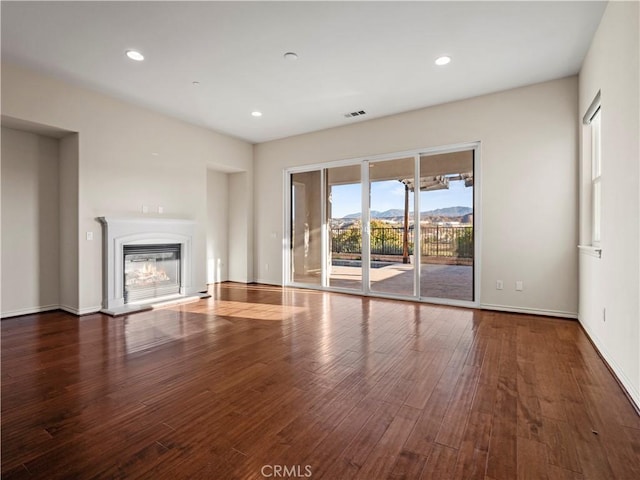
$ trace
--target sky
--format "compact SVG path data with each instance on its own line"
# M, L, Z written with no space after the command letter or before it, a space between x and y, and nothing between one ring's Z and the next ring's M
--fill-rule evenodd
M420 211L426 211L455 206L461 206L472 207L473 201L473 188L464 186L464 181L451 181L449 190L440 190L428 192L421 192L420 203ZM373 182L371 189L371 210L384 211L391 209L404 209L404 185L396 180ZM361 185L357 184L332 186L332 218L341 218L347 215L360 212L361 208ZM410 194L410 211L413 212L413 196Z

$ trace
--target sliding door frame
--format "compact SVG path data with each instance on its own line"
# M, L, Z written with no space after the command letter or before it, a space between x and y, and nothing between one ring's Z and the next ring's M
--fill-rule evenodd
M369 160L363 162L363 168L366 168L367 182L363 184L363 199L367 200L366 206L363 201L363 218L366 210L366 222L363 220L363 229L365 225L367 229L367 248L365 249L363 233L363 265L366 253L367 264L366 272L369 279L370 267L370 259L371 255L370 248L370 212L371 184L369 176L369 166L376 163L413 158L414 162L413 180L415 185L419 185L419 165L420 155L414 152L406 155L402 152L381 158L373 157ZM386 298L410 300L415 301L419 301L419 291L420 262L413 262L413 291L408 294L395 294L371 289L370 281L363 283L365 291L365 295ZM414 193L413 218L414 226L419 224L419 209L417 208L419 204L418 195ZM420 243L414 241L414 255L415 253L415 243ZM420 258L415 255L414 258Z
M481 276L481 232L482 228L481 195L481 178L480 157L481 141L464 144L459 144L446 147L439 147L432 149L426 149L420 152L419 156L427 156L465 151L473 151L473 246L474 250L473 255L473 279L472 292L473 298L471 301L421 296L419 291L419 300L423 302L429 303L476 308L480 308ZM418 208L421 208L417 201Z
M471 142L424 148L378 155L374 155L341 160L283 168L283 228L282 285L288 286L343 293L357 294L385 298L409 300L438 304L476 308L480 306L481 290L481 233L482 229L481 194L481 141ZM370 163L409 157L413 157L415 162L414 185L419 185L420 171L420 156L451 153L472 150L474 177L473 206L474 224L473 231L474 253L473 289L474 297L472 301L468 301L420 296L420 279L421 261L414 263L414 295L394 295L371 291L369 270L370 264L370 201L369 168ZM362 255L362 282L361 289L350 289L328 286L327 275L328 222L326 218L327 206L326 168L361 165ZM291 275L291 263L292 259L291 242L292 215L291 208L291 174L318 170L321 172L322 256L322 281L321 286L294 282ZM414 196L414 216L419 218L420 206L420 196L418 191ZM420 241L414 243L414 258L420 259Z
M361 288L362 294L367 296L371 295L370 288L370 260L371 256L370 251L371 238L370 237L370 198L369 183L370 181L369 160L363 160L361 163L361 203L361 260L362 282Z

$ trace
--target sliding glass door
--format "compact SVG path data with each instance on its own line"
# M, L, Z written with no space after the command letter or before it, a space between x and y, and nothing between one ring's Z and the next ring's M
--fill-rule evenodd
M327 251L327 276L328 286L338 288L362 291L362 263L363 247L362 237L363 227L361 209L362 194L361 175L361 164L330 168L326 169L328 198L327 209L328 246Z
M400 156L364 159L338 165L321 166L311 170L288 173L289 191L288 227L289 233L288 266L285 284L402 298L412 298L451 304L470 304L476 302L475 280L477 276L476 261L477 214L474 190L477 186L477 144L464 149L431 153L417 152Z
M434 298L461 301L474 301L474 149L456 152L420 156L420 196L421 216L419 233L421 250L420 265L421 270L420 297L434 299Z
M322 174L319 170L291 174L291 207L290 211L291 215L290 242L291 247L290 270L291 280L295 283L319 286L323 286L322 277L323 254L322 241L323 220L322 213Z
M370 200L368 224L369 238L369 287L371 292L404 296L414 296L415 276L413 259L414 195L412 188L415 174L415 161L414 157L381 161L369 162L369 196Z

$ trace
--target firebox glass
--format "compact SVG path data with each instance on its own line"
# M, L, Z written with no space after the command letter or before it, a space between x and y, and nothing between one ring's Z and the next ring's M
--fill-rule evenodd
M169 244L157 245L124 245L124 295L125 303L176 294L180 292L180 244Z

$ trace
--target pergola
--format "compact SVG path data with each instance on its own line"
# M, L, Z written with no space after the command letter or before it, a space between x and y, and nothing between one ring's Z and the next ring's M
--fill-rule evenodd
M465 187L469 187L473 186L473 172L466 172L464 173L458 173L442 175L428 176L421 176L420 179L419 191L432 191L445 189L449 189L449 185L450 181L465 181ZM409 261L408 234L409 226L409 192L415 192L416 187L414 178L407 178L399 180L405 187L404 213L403 230L403 263L407 264Z

